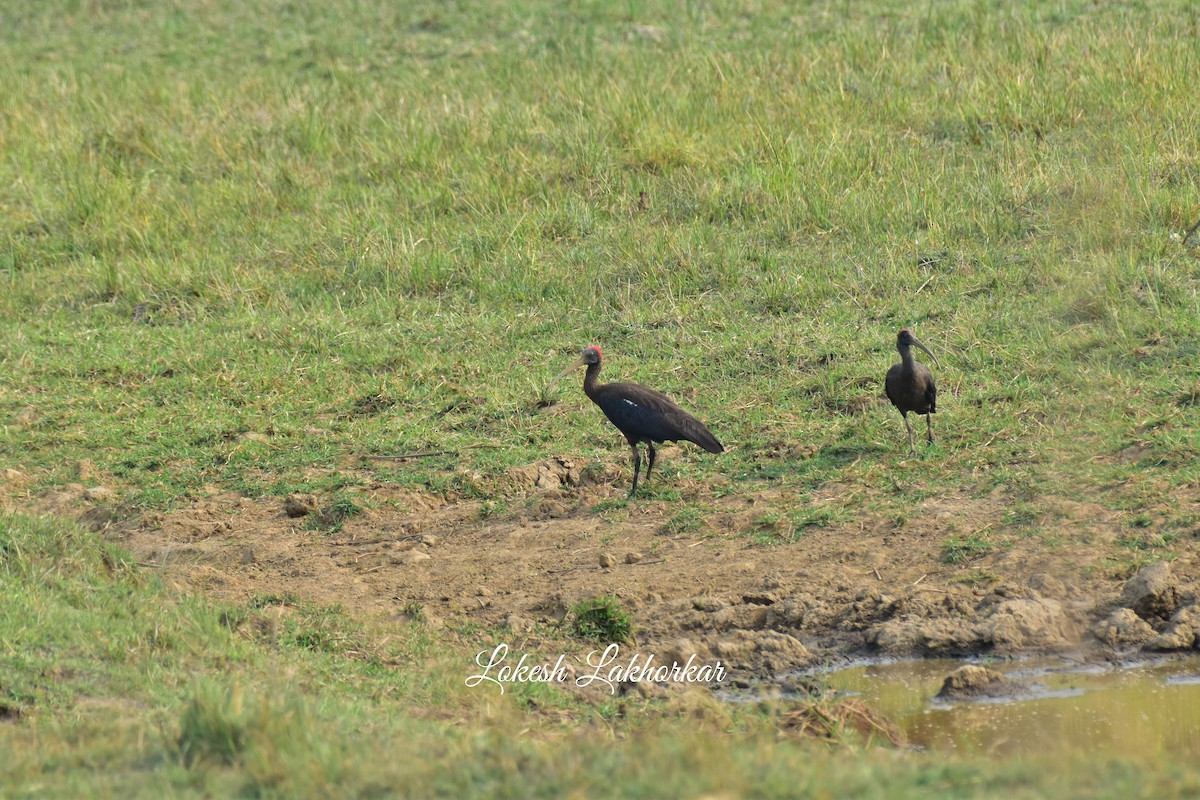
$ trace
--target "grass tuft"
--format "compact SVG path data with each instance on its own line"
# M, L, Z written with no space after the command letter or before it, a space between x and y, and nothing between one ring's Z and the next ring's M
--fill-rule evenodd
M570 608L569 613L571 635L579 638L605 644L630 642L632 634L632 617L614 596L605 596L583 600Z

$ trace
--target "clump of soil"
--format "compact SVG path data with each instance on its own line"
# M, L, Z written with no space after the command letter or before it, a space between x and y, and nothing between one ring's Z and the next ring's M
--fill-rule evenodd
M1179 603L1177 582L1171 572L1170 565L1164 561L1159 561L1142 568L1126 583L1118 601L1122 606L1131 610L1140 618L1152 624L1156 623L1161 624L1171 617Z
M947 676L935 698L941 700L988 699L1011 698L1028 694L1031 690L1026 685L1010 680L997 671L985 667L973 665L964 665L955 670Z

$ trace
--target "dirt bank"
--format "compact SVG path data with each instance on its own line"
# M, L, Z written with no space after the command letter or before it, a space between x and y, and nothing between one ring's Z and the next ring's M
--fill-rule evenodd
M74 515L129 549L143 566L160 571L171 585L239 603L265 594L345 607L353 613L405 620L419 614L426 623L473 646L481 629L507 625L526 650L561 651L563 643L549 638L572 605L585 598L613 594L633 613L638 650L665 658L718 658L742 676L763 676L859 656L997 655L1067 650L1095 658L1142 649L1186 649L1197 645L1196 580L1200 572L1195 532L1180 538L1172 563L1140 576L1105 559L1123 530L1117 513L1066 499L1050 499L1063 534L1057 547L1021 538L953 564L944 561L947 524L979 530L1001 525L1007 507L998 499L963 496L929 497L902 526L886 518L808 529L792 544L765 546L749 534L762 508L788 502L779 493L713 496L710 487L677 485L686 500L701 496L714 510L697 530L677 532L677 504L647 499L620 506L623 490L612 482L617 470L553 458L502 476L512 502L503 512L474 499L451 500L375 484L353 495L362 511L339 521L322 497L251 499L219 491L177 512L123 520L111 494L78 484L37 502L40 509ZM829 484L826 495L846 490Z

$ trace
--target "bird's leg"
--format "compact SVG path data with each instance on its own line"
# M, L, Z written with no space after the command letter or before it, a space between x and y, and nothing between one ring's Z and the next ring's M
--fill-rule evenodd
M912 457L916 455L914 440L914 433L910 422L907 418L907 412L902 414L907 429L909 442L909 453Z
M653 441L649 441L648 444L648 465L646 475L645 477L648 482L656 459L656 450Z
M635 442L631 442L632 455L633 461L634 471L632 487L628 497L629 500L634 496L637 486L641 459Z
M931 423L932 415L930 414L926 414L927 426L927 442L932 445L934 441L932 430L932 421Z

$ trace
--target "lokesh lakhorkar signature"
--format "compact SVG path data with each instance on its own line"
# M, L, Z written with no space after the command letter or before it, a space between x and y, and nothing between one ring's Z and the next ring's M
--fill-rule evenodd
M567 676L567 655L560 655L553 664L535 661L525 652L514 663L510 658L510 647L502 642L491 651L481 651L474 660L483 670L466 678L467 687L476 687L485 682L496 685L503 694L507 685L523 683L572 683L581 688L599 683L607 686L614 695L619 685L629 682L674 682L704 684L720 683L726 676L725 669L719 660L713 664L699 663L694 653L683 663L673 660L669 663L659 662L655 655L635 653L623 661L620 646L612 643L604 649L591 651L583 660L586 671L577 671L573 681Z

